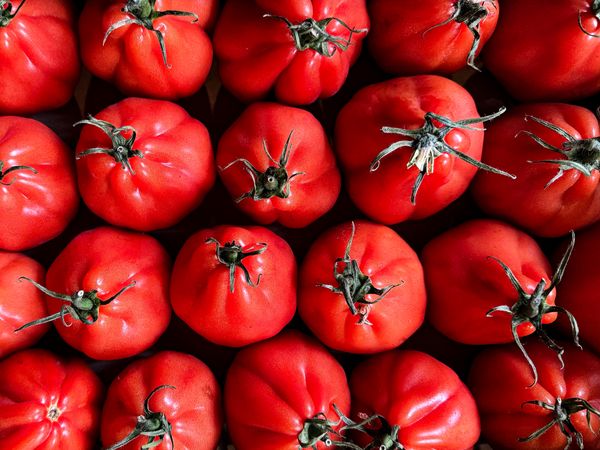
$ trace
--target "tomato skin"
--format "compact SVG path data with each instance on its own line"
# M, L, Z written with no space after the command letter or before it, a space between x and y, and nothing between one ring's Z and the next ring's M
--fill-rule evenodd
M425 353L409 350L386 352L369 358L361 363L353 370L350 380L350 385L352 396L352 416L355 421L360 421L359 412L368 416L376 413L381 415L392 425L399 425L398 441L408 450L426 449L447 450L462 450L470 448L477 442L480 431L479 417L474 399L468 389L452 369ZM357 442L366 445L370 441L362 434L356 436Z
M406 168L412 149L399 149L382 160L379 168L372 172L368 168L377 155L392 143L406 139L402 135L381 133L381 128L385 126L415 129L423 126L425 113L430 112L456 120L479 117L473 99L465 89L451 80L433 75L423 75L411 77L397 78L362 88L342 109L337 118L335 130L335 149L345 175L348 193L358 208L373 220L386 224L427 217L439 211L457 199L467 188L476 171L474 167L450 154L443 154L435 160L435 171L425 177L416 197L416 205L410 204L411 191L419 172L417 167ZM455 128L447 134L445 141L450 146L476 159L480 159L483 142L483 132Z
M216 158L221 177L232 197L236 199L254 189L251 177L240 162L226 168L232 162L241 158L250 162L258 171L263 172L270 167L277 167L268 157L263 148L264 143L275 162L279 162L289 136L289 160L285 166L289 182L289 197L283 198L276 195L269 198L258 200L247 198L237 204L242 211L251 216L254 221L264 224L278 222L287 227L300 228L307 226L332 208L339 194L341 187L340 175L335 162L335 158L322 125L312 114L304 110L272 103L255 103L248 107L240 117L224 134L220 140ZM289 176L303 172L290 180Z
M132 16L120 10L128 3L124 0L91 0L86 3L79 20L79 34L82 58L85 67L94 75L115 84L126 95L174 100L194 94L202 86L208 75L212 62L212 44L205 30L212 22L216 14L217 0L156 0L155 11L177 10L191 12L198 16L198 21L194 22L194 17L168 15L152 20L153 26L163 33L168 65L165 65L158 40L155 32L135 23L117 29L110 34L103 46L104 35L112 25Z
M296 331L287 331L272 339L249 346L238 353L227 374L224 391L226 421L231 438L237 450L297 450L299 446L298 436L306 420L312 418L319 413L324 413L328 420L337 421L338 417L333 408L334 403L346 416L350 408L350 394L344 370L334 358L316 341ZM323 450L328 448L320 441L316 449Z
M0 362L0 433L3 449L40 450L59 449L64 450L91 450L95 448L102 398L103 387L97 375L79 359L67 360L44 350L33 349L20 352ZM54 421L47 416L53 407L58 408L59 415Z
M353 315L342 294L334 292L318 285L323 284L339 286L333 274L335 259L343 257L352 232L351 223L345 223L328 230L313 243L302 264L298 302L298 311L303 320L320 340L328 346L337 350L356 353L373 353L397 347L418 329L424 320L426 299L422 266L416 254L404 240L388 227L364 221L357 221L349 258L356 260L362 273L370 277L374 287L381 289L387 286L402 283L389 291L383 299L371 307L367 318L372 325L358 323L360 315ZM371 293L366 299L372 301L379 296ZM343 264L338 271L343 271Z
M505 346L487 349L476 358L470 372L468 384L476 400L481 415L482 435L496 450L538 450L564 450L567 439L556 425L538 438L529 442L519 443L517 438L524 438L553 420L553 412L534 405L522 405L526 401L537 400L554 405L558 396L563 399L578 397L587 400L596 408L600 408L600 359L588 351L582 351L570 345L565 346L566 350L564 355L565 367L561 368L560 361L556 358L556 354L539 341L530 341L526 347L539 372L539 382L531 388L532 377L526 362L517 347ZM585 417L585 411L570 415L575 428L583 435L585 448L600 448L600 437L589 429ZM596 431L600 425L600 419L591 414L591 428ZM569 448L575 448L574 444Z
M282 238L265 228L257 226L242 227L224 225L209 229L200 230L187 240L176 259L171 278L171 303L176 314L197 333L212 342L226 346L239 347L274 336L292 319L296 306L296 262L292 250ZM266 250L261 254L250 256L242 260L255 287L248 284L241 268L236 267L234 277L234 292L230 291L229 268L217 259L215 243L205 241L212 237L223 245L233 241L247 251L261 243L267 243Z
M553 101L570 100L587 97L600 91L600 41L581 30L578 24L578 17L581 12L582 27L590 33L597 34L600 29L598 21L591 12L592 0L569 0L561 2L548 2L544 0L503 1L502 11L496 31L486 46L483 55L485 65L514 97L523 101L536 101L549 100Z
M72 96L80 75L80 63L78 55L74 12L70 1L59 0L28 0L6 27L0 26L0 41L3 49L0 55L0 115L25 115L60 107L66 103ZM13 14L24 0L12 0Z
M0 186L0 227L3 231L0 235L0 249L18 251L37 246L59 235L65 229L76 213L79 202L73 164L70 157L71 151L54 132L41 123L31 119L12 116L0 117L0 161L4 162L3 172L15 166L27 166L35 169L37 173L27 170L15 170L4 177Z
M38 262L22 254L5 252L0 251L0 359L18 350L29 347L36 343L43 334L48 330L49 326L45 324L38 327L32 327L16 334L14 330L23 324L47 315L46 307L43 294L29 283L19 282L19 278L23 276L30 278L42 284L45 276L45 270Z
M593 169L589 177L574 169L565 171L563 175L549 186L545 187L555 176L560 168L557 164L533 163L528 161L559 160L566 158L556 152L544 148L522 132L529 131L550 144L560 148L567 140L561 135L525 116L532 116L546 121L561 128L578 140L600 136L600 125L592 112L579 106L557 103L542 103L517 106L488 126L482 160L487 164L499 166L516 175L515 181L479 172L472 185L473 195L477 203L486 213L503 218L541 236L559 236L588 225L600 219L600 173Z
M345 81L350 67L359 56L365 32L352 33L351 43L346 50L337 49L330 42L328 50L334 54L328 57L312 49L298 50L288 26L281 20L271 17L263 17L264 13L284 17L295 25L311 18L317 21L333 17L342 20L351 28L368 30L369 20L364 0L296 0L285 2L269 0L228 0L216 25L214 40L215 51L219 64L219 74L224 86L242 101L249 102L264 98L272 89L279 101L291 104L310 104L321 98L331 97L339 90ZM351 33L339 22L333 21L326 26L326 31L335 37L347 40Z
M486 317L486 313L497 306L506 305L511 306L518 301L519 295L500 265L489 256L496 257L510 268L526 293L531 295L542 278L549 287L553 272L549 263L534 239L523 232L505 223L487 219L466 222L442 234L428 243L421 254L428 296L428 320L439 331L453 340L468 344L491 344L512 342L511 325L511 316L503 312L495 312L492 317ZM519 336L525 336L534 332L535 328L528 322L517 327ZM556 320L556 312L543 315L542 323L550 323ZM556 288L547 296L546 303L554 306L556 294Z
M387 72L407 75L425 73L451 74L466 66L468 56L474 41L473 34L464 23L453 21L443 26L432 28L448 20L454 13L456 0L426 0L416 3L410 0L374 0L369 3L369 12L372 22L372 27L368 40L370 52L379 66ZM481 39L476 51L477 56L495 29L499 14L498 1L482 3L488 14L480 23Z
M170 265L169 257L158 241L149 236L108 227L99 227L79 234L70 242L49 267L46 278L46 287L53 291L70 295L80 290L89 291L96 289L100 298L104 301L135 280L136 284L110 303L100 307L98 320L89 326L68 316L64 319L72 325L66 327L59 319L53 322L59 334L68 344L92 358L100 360L112 360L133 356L151 347L166 329L171 315L168 297L168 288ZM48 309L50 314L58 313L65 302L48 298Z
M165 388L158 391L150 398L149 406L151 411L164 413L172 428L174 446L166 435L163 442L155 449L212 450L216 448L222 428L222 412L220 388L212 372L203 362L188 354L170 351L156 353L150 358L138 360L130 365L114 380L109 388L102 415L101 437L104 448L113 445L129 434L136 426L138 416L143 415L143 407L145 400L152 391L159 386L170 385L176 389ZM141 436L122 448L131 450L138 449L148 442L148 438Z
M215 168L210 137L206 128L202 123L192 117L180 106L166 101L136 98L128 98L106 108L94 117L112 123L115 127L130 126L135 129L137 135L132 149L141 151L143 157L133 156L128 159L134 174L130 172L110 154L93 154L80 157L77 162L77 168L79 187L84 201L93 212L112 224L142 231L150 231L174 225L199 205L215 182ZM90 125L85 125L77 145L77 154L92 148L112 148L111 139L100 128ZM122 134L128 138L132 134L128 132Z

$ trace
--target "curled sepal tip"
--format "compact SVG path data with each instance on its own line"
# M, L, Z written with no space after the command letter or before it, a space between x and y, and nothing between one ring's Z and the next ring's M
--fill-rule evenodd
M12 0L0 0L0 27L4 27L8 25L11 21L18 13L23 6L27 0L22 0L22 2L18 5L16 9L13 8Z
M354 422L344 415L334 403L332 407L340 419L336 421L330 421L322 411L313 417L305 420L303 427L298 436L299 449L309 448L314 450L318 450L318 445L321 441L326 447L347 448L353 450L362 450L362 448L346 439L342 433L348 429L353 429ZM337 428L343 423L345 424L338 429Z
M587 35L596 38L600 38L600 34L596 34L589 31L584 28L583 22L582 15L589 12L597 19L600 20L600 0L593 0L590 6L590 11L579 10L578 15L578 25L581 31Z
M0 184L7 186L13 185L15 178L13 178L8 182L5 181L6 176L17 171L24 170L32 172L34 174L38 174L38 171L34 168L29 166L23 165L19 165L10 167L4 171L4 161L0 161Z

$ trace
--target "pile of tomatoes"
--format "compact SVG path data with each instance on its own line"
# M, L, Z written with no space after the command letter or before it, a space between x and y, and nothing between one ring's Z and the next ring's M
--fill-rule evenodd
M13 450L72 449L280 450L342 448L357 450L600 449L600 265L600 125L593 111L600 98L600 0L223 0L0 0L0 448Z

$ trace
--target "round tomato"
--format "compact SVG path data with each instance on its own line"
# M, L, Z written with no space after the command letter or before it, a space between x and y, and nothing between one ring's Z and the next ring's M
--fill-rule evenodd
M600 17L600 3L595 0L567 0L561 1L533 0L503 1L502 11L496 31L488 43L483 54L485 65L514 97L524 101L547 100L571 100L592 95L600 91Z
M348 415L350 407L350 395L344 370L326 350L315 341L295 331L288 331L272 339L251 346L239 352L228 371L224 390L226 421L231 438L237 450L296 450L301 447L323 450L331 446L331 441L344 441L338 430L341 425L340 414Z
M53 320L59 334L68 344L92 358L103 360L119 359L135 355L147 349L155 343L168 326L171 312L168 299L169 258L162 246L152 237L105 227L101 227L81 233L73 239L58 256L48 269L45 287L31 280L27 280L49 296L48 309L51 315L37 321L25 324L20 328L25 328Z
M205 30L215 20L217 0L91 0L86 3L79 20L79 34L83 63L93 75L113 83L125 94L156 98L175 99L195 94L205 81L212 63L212 45Z
M45 269L36 261L22 254L4 252L0 252L0 359L17 350L25 348L35 344L48 329L47 325L29 328L18 334L13 331L24 323L35 320L47 314L43 294L33 286L19 281L20 277L27 277L39 283L44 283Z
M268 224L277 221L288 227L303 228L330 210L334 204L340 191L340 175L324 129L313 115L304 110L272 103L255 103L246 109L239 119L226 131L220 141L216 159L222 180L242 210L259 223Z
M0 248L13 251L22 250L37 246L59 235L74 217L78 208L79 200L70 150L57 135L44 125L32 119L8 116L0 118L0 230Z
M292 319L296 306L296 262L292 250L284 240L266 228L256 226L242 227L222 225L214 228L199 231L188 239L178 255L174 265L171 281L171 301L175 313L195 331L209 341L222 345L238 347L274 336Z
M397 347L419 328L424 319L426 299L422 266L416 254L404 240L387 226L360 221L340 225L325 232L311 247L302 264L298 302L298 311L304 321L318 338L331 348L348 352L373 353Z
M215 51L219 64L219 74L224 86L236 96L247 102L258 100L273 90L278 100L292 104L309 104L335 94L345 82L349 69L360 53L362 41L370 25L364 0L299 0L284 2L273 0L228 0L217 23L214 38Z
M411 0L372 0L369 4L369 10L372 26L368 41L370 51L379 66L388 72L403 74L438 73L450 74L468 65L478 70L474 60L494 31L499 15L497 0L422 0L416 3Z
M572 347L567 350L564 368L550 350L540 343L532 342L527 348L539 371L539 383L531 387L531 374L518 349L505 346L486 350L477 357L471 369L468 383L476 400L481 416L482 436L497 450L563 450L575 448L600 449L600 436L596 430L600 429L600 359L592 354Z
M369 449L417 449L462 450L470 448L477 442L480 431L479 417L474 399L467 388L452 369L428 355L417 351L390 351L370 358L362 362L353 370L350 382L352 398L352 416L357 422L366 421L363 433L357 434L356 439L363 446L370 443Z
M108 391L102 414L101 436L104 448L112 450L119 448L134 450L149 444L158 450L165 449L190 450L215 450L220 436L222 425L222 413L220 388L212 372L204 363L188 354L168 351L158 353L149 358L136 361L127 367L112 383Z
M505 175L509 174L479 163L483 144L483 128L479 123L497 116L479 117L473 99L465 89L451 80L433 74L413 77L397 78L363 88L343 108L337 118L335 130L335 149L346 175L347 189L354 203L373 220L388 224L427 217L443 209L459 197L466 190L478 167Z
M19 352L0 362L0 438L4 449L41 450L53 449L70 450L95 450L102 398L102 384L92 370L79 360L65 360L43 350L36 349Z
M207 129L202 123L192 117L181 107L171 102L137 98L128 98L105 109L95 116L78 123L85 125L77 145L77 170L79 186L84 201L93 212L112 224L143 231L149 231L174 225L199 205L214 183L215 171L211 142Z
M478 204L486 213L501 217L542 236L559 236L583 227L600 219L600 142L598 138L600 131L598 120L591 111L581 107L567 104L551 103L518 105L488 127L484 144L483 161L488 164L502 167L516 175L515 181L479 172L472 186L472 192Z
M75 18L71 2L62 0L1 0L0 5L0 41L3 47L0 56L0 114L16 114L23 115L56 108L65 104L72 96L79 78L80 66L74 22Z

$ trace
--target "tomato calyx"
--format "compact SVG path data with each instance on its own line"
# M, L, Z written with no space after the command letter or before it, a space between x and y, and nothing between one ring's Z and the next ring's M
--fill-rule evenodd
M591 422L591 413L600 418L600 411L592 406L589 402L581 398L569 398L563 400L558 396L554 405L537 400L528 401L522 404L532 404L554 412L552 421L528 436L524 438L518 438L519 442L528 442L538 438L550 429L555 425L559 426L560 430L565 436L567 440L567 445L563 448L566 450L570 447L574 437L577 446L580 450L584 449L583 435L575 428L569 417L584 410L586 413L586 418L589 429L594 433L597 433L592 429Z
M23 0L13 12L13 6L11 0L0 0L0 27L8 26L12 19L17 15L19 11L23 6L27 0Z
M62 413L62 412L58 407L56 404L51 404L47 409L47 411L46 418L52 422L56 422L59 418Z
M341 417L345 424L344 430L354 430L367 435L373 440L360 450L405 450L405 447L400 443L398 435L400 430L398 425L391 425L381 414L374 414L370 416L364 413L357 413L362 422L355 422L345 417Z
M164 64L168 68L172 68L167 59L167 54L164 39L162 32L154 27L153 20L166 16L188 16L193 18L192 23L196 23L199 19L195 13L186 11L172 10L159 11L155 10L155 6L156 0L128 0L121 11L129 17L119 21L111 25L106 32L103 41L104 46L111 33L120 28L126 26L133 24L142 26L150 31L154 32L157 37L159 43Z
M338 421L330 421L322 411L313 417L305 420L302 431L298 434L298 440L300 448L310 448L314 450L318 450L318 443L322 442L328 447L348 448L352 450L363 450L359 446L347 441L342 434L342 432L349 429L353 429L355 424L340 411L334 403L332 407L339 417ZM346 424L338 430L335 429L343 422ZM331 435L335 436L336 440L331 439Z
M561 128L547 121L531 116L527 115L524 120L531 120L545 127L558 134L566 139L560 148L550 144L531 132L526 130L520 131L517 135L523 134L528 136L544 148L560 154L566 157L567 159L528 161L530 163L545 163L556 164L559 168L557 174L551 179L547 183L544 188L547 188L564 175L565 171L575 169L589 177L593 170L600 170L600 137L584 139L577 139Z
M278 15L264 14L262 18L271 18L283 21L288 27L290 31L296 47L299 51L303 51L311 49L326 57L332 57L336 50L345 51L351 45L351 41L353 34L367 32L367 29L356 29L351 27L341 20L335 17L329 17L318 21L313 18L308 18L298 24L294 24L286 18ZM326 31L327 26L333 21L337 22L349 31L349 35L347 39L337 36L331 34Z
M258 275L256 283L252 281L248 270L243 263L243 259L252 256L262 254L268 247L266 243L257 243L243 248L234 241L228 242L222 246L217 239L211 237L204 242L207 244L216 244L216 257L219 262L227 266L229 270L229 280L230 292L234 293L235 273L236 268L239 267L243 272L246 283L252 287L257 286L260 282L262 274Z
M424 125L417 129L407 129L384 126L380 130L385 134L397 134L413 138L409 140L401 140L393 143L378 154L371 163L369 169L371 173L379 169L382 159L391 154L400 148L407 147L412 148L412 154L406 166L408 170L413 166L418 169L419 173L413 186L411 196L411 204L416 205L416 196L425 176L434 173L434 160L443 154L450 154L480 169L515 179L514 175L488 165L469 156L453 148L445 142L445 138L453 129L460 129L478 131L483 131L483 128L477 128L469 125L485 122L494 119L505 112L506 108L502 107L499 111L491 115L475 118L453 121L446 117L429 112L424 115ZM441 126L436 125L434 121L439 122Z
M134 281L122 288L115 294L106 300L99 299L97 290L86 291L80 290L70 295L58 293L48 289L30 278L22 276L19 281L28 281L45 294L53 298L67 302L67 304L63 305L60 311L50 316L33 321L23 325L13 331L17 332L30 327L60 319L64 326L68 327L72 324L65 321L66 315L70 315L73 319L78 320L87 325L91 325L98 320L100 307L107 305L113 301L137 283Z
M144 436L148 437L148 442L140 448L144 449L152 448L160 445L167 435L171 443L171 448L174 448L172 432L172 428L164 413L152 411L149 406L149 402L153 395L158 391L165 388L176 389L173 385L161 385L152 390L146 398L144 402L143 409L144 414L137 417L137 422L134 430L120 441L105 449L106 450L115 450L125 446L140 436Z
M383 300L388 293L394 288L403 284L403 279L398 283L389 285L382 288L376 288L372 283L371 278L364 274L358 266L358 262L350 257L350 253L353 240L355 233L355 225L352 221L352 231L345 250L344 257L335 259L333 272L335 280L338 282L338 286L323 284L319 284L316 286L325 288L337 294L342 294L352 314L360 316L357 325L373 325L368 319L368 315L373 305ZM378 297L373 300L367 300L366 295L377 295ZM343 264L343 270L339 269Z
M578 25L581 31L585 33L586 35L597 38L600 38L600 34L595 34L585 29L582 18L583 13L586 13L586 11L580 10L578 13ZM596 19L600 20L600 0L594 0L590 6L590 12Z
M133 157L143 158L144 156L141 151L133 148L136 137L136 132L134 128L130 126L115 127L114 125L106 121L97 119L91 115L88 115L88 118L75 123L74 126L81 125L91 125L100 128L111 140L112 144L112 148L107 148L97 147L85 150L76 155L76 159L78 160L88 155L95 154L106 154L112 156L116 161L122 165L123 169L129 171L131 175L135 175L135 171L132 168L129 159ZM127 139L122 132L131 132L131 136Z
M0 161L0 184L7 186L10 186L15 181L15 177L8 182L4 181L4 178L9 174L21 170L25 170L30 171L35 174L38 174L38 171L32 167L23 165L13 166L5 170L4 169L4 161Z
M552 278L550 285L546 289L546 280L541 279L531 294L526 293L513 273L511 269L498 259L492 256L488 257L500 265L519 295L518 301L513 306L504 305L493 308L486 313L486 317L493 317L494 313L499 312L509 313L512 317L511 324L512 334L515 342L527 361L532 370L534 377L533 383L530 387L534 386L538 380L538 374L535 366L521 342L517 329L521 324L530 323L535 328L535 332L549 348L555 351L562 367L564 367L564 362L562 356L565 349L559 345L548 335L543 327L542 321L545 314L557 312L565 314L569 319L572 331L574 344L578 347L582 348L579 342L579 328L575 317L563 307L550 305L546 302L548 296L561 281L575 244L575 233L571 230L571 241L560 262Z

